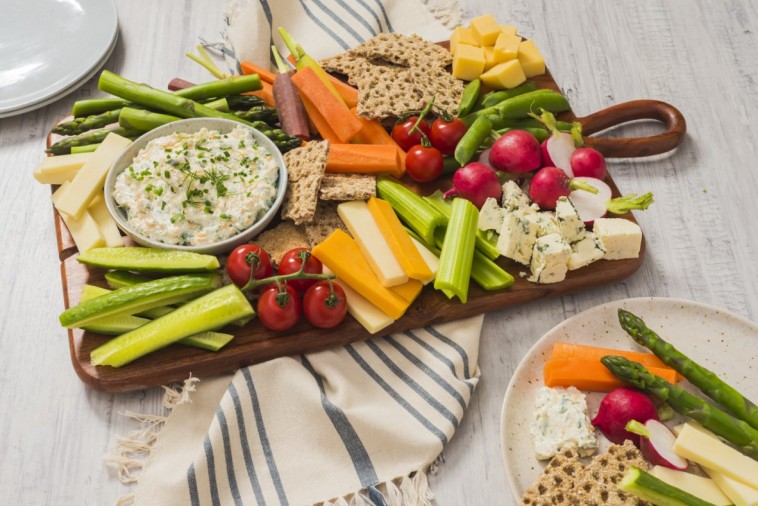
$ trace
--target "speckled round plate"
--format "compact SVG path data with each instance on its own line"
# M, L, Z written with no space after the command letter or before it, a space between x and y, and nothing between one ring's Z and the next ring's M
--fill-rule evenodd
M536 390L543 385L542 369L554 343L560 340L604 347L643 351L620 326L617 317L617 308L623 308L642 318L650 328L694 360L717 373L726 381L754 401L758 401L758 325L744 318L715 307L687 300L664 298L636 298L612 302L588 310L562 322L539 339L526 355L515 372L507 389L501 415L501 449L507 476L512 491L517 500L538 479L547 461L539 461L535 458L529 431ZM591 418L596 413L602 394L592 393L587 397ZM693 392L697 391L685 381L681 385ZM601 434L599 440L605 441Z

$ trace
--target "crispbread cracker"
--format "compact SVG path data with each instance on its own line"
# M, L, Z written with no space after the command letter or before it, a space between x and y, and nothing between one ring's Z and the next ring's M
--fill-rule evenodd
M351 50L326 59L320 62L321 66L327 71L342 74L348 77L348 81L352 84L356 84L355 79L360 76L365 66L369 64L368 60L362 56L355 55Z
M565 447L556 456L552 458L544 470L539 481L527 490L520 500L520 505L541 506L571 504L577 504L571 500L577 479L583 474L585 466L581 463L579 455L574 447Z
M415 110L423 108L424 103L421 95L416 91L410 68L384 63L367 65L363 72L356 80L359 92L357 110L358 116L370 118L380 118L399 115L408 110Z
M322 178L319 194L321 200L345 201L352 200L366 200L376 195L376 179L373 175L355 174L327 174Z
M596 506L609 505L637 506L648 505L649 503L618 489L617 485L621 482L627 470L633 465L645 471L649 470L649 466L640 452L631 441L626 440L623 445L612 444L605 454L597 455L586 468L581 478L577 481L574 491L578 504Z
M355 55L362 56L370 60L381 60L409 67L413 66L424 67L434 66L443 68L452 63L452 56L450 52L435 43L425 40L415 34L408 36L397 33L381 33L350 51Z
M328 237L334 230L339 229L349 233L337 212L337 202L321 201L318 206L314 220L309 224L304 227L306 236L311 248Z
M278 262L286 252L294 248L305 247L310 247L305 233L304 226L295 224L287 221L282 221L275 227L265 231L256 238L256 243L262 247L269 255L274 262Z
M318 202L319 187L325 171L329 145L327 141L317 142L313 141L300 148L287 152L284 157L288 173L287 189L281 215L283 219L292 221L298 225L312 221Z

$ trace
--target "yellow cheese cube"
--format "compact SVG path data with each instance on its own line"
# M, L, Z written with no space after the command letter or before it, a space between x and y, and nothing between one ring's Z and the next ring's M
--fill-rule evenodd
M490 46L494 45L501 31L500 27L492 15L488 14L472 19L470 25L473 36L479 46Z
M454 55L459 44L466 44L475 46L478 45L472 33L471 29L460 26L455 28L451 36L450 41L450 52Z
M501 25L503 24L499 25L501 32L507 35L516 35L517 33L517 29L515 26L509 25Z
M524 72L527 77L531 77L543 74L545 73L545 63L544 59L532 40L522 41L519 46L518 53L518 59Z
M496 59L495 50L494 46L486 46L482 48L484 53L485 61L484 71L486 72L497 64L501 62Z
M479 78L484 70L485 64L484 52L483 48L465 44L459 44L453 59L452 75L456 78L469 81Z
M522 38L518 36L501 33L498 38L494 47L495 54L499 61L499 62L503 62L517 58Z
M480 78L484 84L496 89L513 88L523 83L527 79L518 60L514 59L503 63L498 64L494 67L481 75Z

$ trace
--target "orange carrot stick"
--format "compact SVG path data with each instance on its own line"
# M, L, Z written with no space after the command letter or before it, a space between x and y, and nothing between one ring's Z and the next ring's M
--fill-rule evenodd
M333 173L387 174L398 178L402 176L397 148L390 145L348 144L331 144L327 161L326 172Z
M292 81L298 88L302 97L307 97L316 108L332 129L342 143L348 143L361 129L361 124L358 120L342 102L330 92L312 68L306 67L299 71L293 76Z
M321 136L325 140L329 141L333 145L336 143L340 143L340 141L336 134L332 129L329 123L321 114L315 106L305 95L301 94L301 98L309 119L309 122L312 123L316 130Z
M651 353L639 352L598 347L560 341L555 343L552 352L551 358L563 357L568 358L575 358L585 360L594 360L599 361L603 356L612 355L620 356L639 363L646 366L650 366L660 368L672 368L661 361L658 357Z
M254 74L258 74L261 80L262 81L271 84L274 82L276 75L272 72L260 66L248 61L244 61L240 63L241 70L244 75Z
M581 390L601 392L608 392L625 384L614 376L600 361L580 359L569 357L552 357L545 363L543 371L545 385L549 387L566 387L573 386ZM672 383L676 382L676 371L669 368L657 368L651 366L647 368L651 373Z
M260 97L266 104L271 106L275 106L275 101L273 93L273 88L271 84L265 81L261 80L262 89L252 92L245 93L245 94L254 95Z
M356 106L358 102L358 90L330 74L326 73L329 81L338 93L347 106L347 107L352 108ZM296 61L293 55L289 54L286 59L293 65L296 65Z

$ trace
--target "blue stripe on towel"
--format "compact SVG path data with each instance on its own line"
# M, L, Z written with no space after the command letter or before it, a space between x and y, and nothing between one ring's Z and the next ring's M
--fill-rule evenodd
M410 331L407 331L403 333L415 341L419 345L439 360L447 365L454 377L458 378L454 363L451 360L441 353L435 348ZM474 385L465 379L459 379L469 388L470 392L474 390Z
M458 352L463 359L464 375L465 380L470 378L469 363L469 359L465 350L457 343L448 337L442 334L435 328L431 326L423 327L427 332L452 348Z
M252 459L247 436L243 412L240 399L234 383L230 383L228 390L232 399L234 405L240 436L240 442L248 476L256 498L258 505L265 505L265 501Z
M364 38L359 35L355 30L336 13L325 5L319 0L311 0L317 6L334 22L341 27L351 35L358 42L363 42Z
M439 438L443 445L447 444L448 440L447 436L435 426L422 414L417 410L385 381L359 354L352 345L346 345L346 350L365 372L377 383L400 405L434 435Z
M218 494L218 489L215 472L215 458L213 454L213 448L208 434L205 436L204 443L204 449L207 462L209 487L211 495L211 499L213 506L220 506L220 502Z
M187 472L187 479L191 504L193 506L199 506L199 495L196 478L194 464L191 464Z
M379 482L375 469L366 449L357 433L347 417L340 407L335 404L327 397L322 379L305 356L301 356L302 364L314 378L319 388L322 406L338 434L342 440L355 468L361 484L365 488L373 487Z
M234 471L234 469L231 445L226 417L220 405L216 412L216 419L217 417L221 429L222 439L224 447L225 460L230 491L235 505L240 506L242 503Z
M388 336L384 339L407 359L437 383L441 387L457 400L461 407L465 409L466 405L465 401L460 393L450 384L436 372L428 366L420 359L399 343L392 336Z
M299 2L310 19L316 24L337 42L345 51L349 50L351 46L347 43L341 38L333 31L320 20L319 17L314 15L309 9L306 4L304 0L299 0Z
M365 343L390 370L394 374L399 378L439 413L444 417L457 429L459 422L456 416L451 412L440 402L436 399L424 388L406 373L384 353L376 343L372 341L367 341Z
M363 0L357 0L357 3L361 5L371 16L376 23L376 27L373 31L374 35L383 32L382 24L380 19L376 12Z
M287 505L288 501L283 487L266 432L257 394L249 368L243 368L242 373L245 378L250 395L262 450L264 454L271 476L274 485L281 504Z
M362 25L367 29L372 36L378 35L377 34L376 28L372 27L370 23L357 12L350 7L346 1L340 0L335 1L341 6L348 12ZM366 38L365 37L361 37L359 42L365 42ZM379 24L378 18L375 14L373 17L377 22Z
M383 4L380 0L373 0L373 1L380 9L383 15L383 16L387 29L388 32L394 32L394 30L391 24L388 16Z
M270 38L269 43L269 48L274 44L273 39L273 30L274 30L271 10L267 0L259 0L261 6L263 10L269 26L269 34ZM269 51L269 55L270 61L272 65L276 65L275 60L271 51Z

